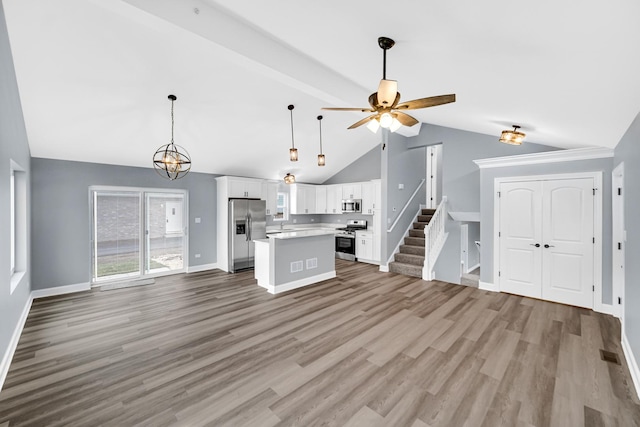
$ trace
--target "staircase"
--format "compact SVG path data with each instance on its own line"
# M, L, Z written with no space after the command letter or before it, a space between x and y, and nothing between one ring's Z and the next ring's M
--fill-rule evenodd
M389 271L405 275L422 278L422 274L425 257L425 238L424 229L431 220L435 212L435 209L422 209L420 213L417 217L417 222L413 222L413 228L409 230L409 236L404 238L404 244L400 246L399 252L395 254L394 261L389 263Z

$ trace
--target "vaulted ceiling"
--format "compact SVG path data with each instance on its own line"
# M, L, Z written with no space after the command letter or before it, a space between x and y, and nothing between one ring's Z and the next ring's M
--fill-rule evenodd
M640 2L629 0L570 2L546 1L515 2L504 0L443 2L412 0L390 2L351 0L313 2L288 0L256 1L178 0L3 0L32 156L39 157L150 167L152 153L170 139L170 104L166 95L175 94L175 140L193 156L193 171L281 179L286 172L294 172L301 182L322 182L378 144L380 137L363 127L353 130L345 129L365 113L323 112L321 106L367 106L367 96L376 90L382 74L382 52L376 43L379 36L392 37L397 43L387 54L387 77L398 81L403 100L452 93L457 94L457 103L416 111L414 117L424 122L497 136L512 124L521 124L529 142L567 148L590 146L614 147L640 109ZM288 104L294 104L295 140L302 160L292 164L287 157L291 139ZM323 144L328 164L322 169L315 164L319 148L317 115L323 114ZM408 136L417 133L419 125L401 130Z

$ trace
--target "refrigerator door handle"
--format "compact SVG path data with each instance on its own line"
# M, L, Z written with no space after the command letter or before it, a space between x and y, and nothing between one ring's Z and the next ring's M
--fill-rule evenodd
M251 215L249 212L247 215L247 223L248 227L247 228L246 239L247 241L251 241L251 240L252 220Z

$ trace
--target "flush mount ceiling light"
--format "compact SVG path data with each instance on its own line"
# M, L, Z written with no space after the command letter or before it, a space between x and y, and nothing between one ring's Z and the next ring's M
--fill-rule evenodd
M374 133L381 127L386 128L393 132L397 131L402 125L410 127L420 122L403 111L426 108L455 102L455 94L427 97L400 103L397 81L386 79L386 52L394 46L395 41L387 37L378 37L378 43L383 52L383 77L379 84L378 91L370 95L368 100L371 107L365 108L323 108L323 110L344 111L356 111L374 113L352 125L347 129L353 129L365 124Z
M513 145L521 145L526 135L518 130L521 127L517 125L512 125L514 129L512 130L506 130L502 131L499 141L506 144Z
M291 134L292 144L292 148L289 149L290 157L290 161L298 161L298 150L295 148L294 143L294 133L293 118L293 114L292 112L294 108L294 105L290 105L289 104L288 109L290 112Z
M287 184L291 184L295 183L295 175L288 173L287 173L284 178L284 182Z
M160 147L153 156L153 160L154 168L161 176L170 180L174 180L185 176L189 171L191 167L191 163L190 156L184 148L174 143L174 102L177 99L175 95L169 95L168 98L171 102L171 142Z
M323 154L322 145L322 125L321 125L323 117L324 116L320 115L316 117L319 123L319 133L320 149L320 153L318 156L318 166L325 166L325 155Z

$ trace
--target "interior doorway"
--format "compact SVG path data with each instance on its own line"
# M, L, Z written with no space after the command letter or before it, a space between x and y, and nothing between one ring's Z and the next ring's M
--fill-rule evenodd
M442 198L442 144L426 146L426 179L425 183L426 191L426 207L430 209L436 209Z

